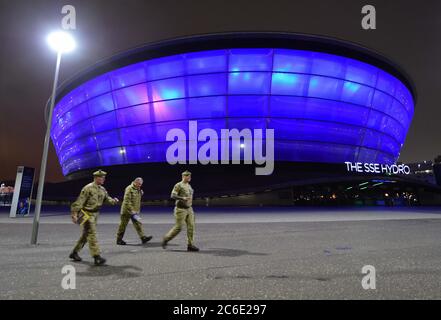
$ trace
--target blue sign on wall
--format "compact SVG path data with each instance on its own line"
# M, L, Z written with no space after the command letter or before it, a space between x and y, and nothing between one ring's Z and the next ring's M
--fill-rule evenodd
M31 200L33 188L35 168L20 166L17 168L17 172L15 184L13 197L10 212L10 217L23 216L28 215L30 210L31 204Z

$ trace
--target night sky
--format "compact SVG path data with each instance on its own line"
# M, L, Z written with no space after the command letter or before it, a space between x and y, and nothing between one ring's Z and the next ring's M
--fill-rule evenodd
M61 26L61 9L63 5L70 4L75 6L77 13L77 29L73 32L78 44L77 50L63 57L60 74L60 81L67 79L77 72L101 59L141 44L185 35L232 31L278 31L308 33L330 36L355 42L382 53L401 66L414 80L418 94L415 115L399 160L409 162L432 159L441 152L441 83L441 0L412 1L390 0L384 1L332 0L286 0L253 0L200 0L152 1L120 0L92 1L0 0L0 181L15 179L16 165L25 165L39 169L45 130L43 111L51 91L56 56L46 45L45 38L49 32ZM361 7L367 4L373 4L377 10L377 29L365 31L361 27ZM55 182L64 180L54 149L51 145L46 180Z

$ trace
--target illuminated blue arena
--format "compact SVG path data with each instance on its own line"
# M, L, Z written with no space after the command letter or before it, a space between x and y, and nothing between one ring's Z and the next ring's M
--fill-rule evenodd
M304 36L259 33L261 34L234 34L191 37L150 45L107 60L82 73L59 88L52 123L52 138L64 175L91 168L140 163L166 162L166 151L171 143L166 141L167 130L179 127L187 133L189 120L197 120L199 129L212 128L220 134L220 129L274 129L275 141L275 161L336 163L351 162L368 162L392 164L397 161L413 116L415 96L410 80L390 62L367 50L341 41Z

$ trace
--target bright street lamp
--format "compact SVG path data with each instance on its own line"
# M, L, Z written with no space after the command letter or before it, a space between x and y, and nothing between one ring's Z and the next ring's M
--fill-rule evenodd
M69 33L61 31L57 31L49 34L46 40L51 49L52 49L57 52L67 53L70 52L75 49L76 45L74 38L69 34Z
M46 132L45 136L43 153L42 158L38 186L35 208L32 233L31 244L37 244L38 231L44 185L45 176L48 152L50 141L50 132L52 121L52 117L56 94L61 58L61 54L70 52L75 49L76 45L75 41L70 34L62 31L57 31L50 34L47 38L47 42L50 47L57 52L57 59L56 63L55 74L50 102L49 114L48 115Z

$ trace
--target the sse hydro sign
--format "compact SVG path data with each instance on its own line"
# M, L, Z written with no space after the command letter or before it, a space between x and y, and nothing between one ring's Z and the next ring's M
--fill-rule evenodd
M223 129L274 129L274 157L276 161L303 161L341 163L347 161L392 164L397 160L414 112L413 98L407 87L394 76L375 66L347 57L311 51L273 48L236 48L193 52L146 60L110 71L81 84L63 96L55 106L52 127L52 139L65 175L84 169L112 165L151 162L166 162L167 149L171 143L166 140L167 132L178 127L188 134L189 120L197 120L199 130L210 128L219 133Z
M391 164L367 163L363 163L359 162L357 163L345 162L346 166L346 170L349 172L363 173L378 174L402 174L407 175L411 173L410 166L403 164Z

